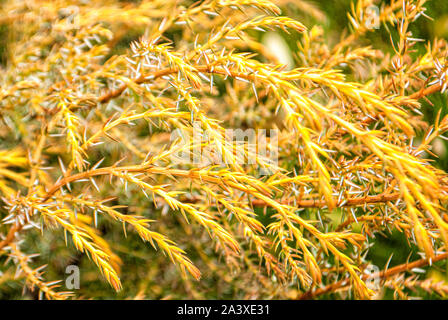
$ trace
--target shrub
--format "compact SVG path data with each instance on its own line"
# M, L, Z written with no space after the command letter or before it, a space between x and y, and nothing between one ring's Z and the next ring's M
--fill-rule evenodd
M417 277L415 271L448 258L444 248L448 240L447 173L433 164L433 144L448 128L448 120L440 112L432 125L425 121L421 105L429 96L447 89L446 41L416 39L411 28L427 18L424 0L393 1L373 7L373 1L359 0L349 14L351 33L336 43L313 18L322 19L323 12L306 2L295 0L304 22L282 15L278 6L266 0L217 0L197 2L157 1L126 3L118 1L10 1L3 1L1 20L5 41L0 97L1 136L0 167L0 191L2 195L0 257L7 262L2 268L3 297L13 296L19 282L48 299L65 299L79 293L66 291L54 279L62 278L66 264L83 264L81 297L298 298L339 297L380 298L384 287L391 287L399 298L418 287L444 296L448 287L432 278ZM391 231L403 235L409 244L408 252L415 254L393 266L378 270L367 254L380 234L388 238ZM369 44L369 34L377 32L376 21L391 34L388 48ZM287 64L278 53L282 46L271 47L266 40L265 33L287 43L293 55ZM97 286L90 267L94 265L119 296ZM370 15L372 8L378 8L379 16ZM144 250L136 237L149 244ZM50 265L45 275L41 263ZM235 141L230 134L241 134Z

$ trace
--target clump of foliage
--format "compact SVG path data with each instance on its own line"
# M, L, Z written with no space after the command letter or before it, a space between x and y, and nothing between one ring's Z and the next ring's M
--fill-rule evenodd
M429 126L420 110L422 101L447 88L447 41L416 39L411 28L427 18L424 0L399 0L381 4L367 0L356 1L349 14L350 32L335 43L313 17L320 19L324 13L306 1L293 1L304 21L283 16L280 8L289 5L287 0L274 3L266 0L144 1L129 3L118 1L6 1L2 2L0 20L5 35L0 85L0 191L1 195L0 258L6 263L1 267L0 288L5 297L24 283L30 294L39 292L45 298L93 297L286 298L350 297L365 299L379 297L387 286L403 299L413 290L421 289L444 296L448 286L413 272L447 259L448 225L448 183L446 172L431 164L432 144L448 130L448 118L440 116ZM379 234L387 237L392 231L404 235L410 246L408 251L419 253L394 266L370 274L368 252ZM271 152L278 145L278 163L252 153L249 142L236 144L224 139L225 129L276 129L279 135L266 137ZM277 32L289 41L294 58L294 66L285 66L262 39L265 32ZM376 48L367 37L378 30L369 26L368 8L378 5L380 27L390 33L390 48ZM68 264L81 264L82 291L67 292L57 281ZM173 161L178 153L194 155L196 149L208 150L202 163ZM94 265L118 295L94 287L96 274L89 271ZM203 136L198 145L195 140L172 139L175 130ZM370 286L373 279L379 279L382 285ZM136 237L149 244L143 249ZM226 161L215 161L218 153ZM49 264L46 274L41 264ZM269 173L260 175L260 167Z

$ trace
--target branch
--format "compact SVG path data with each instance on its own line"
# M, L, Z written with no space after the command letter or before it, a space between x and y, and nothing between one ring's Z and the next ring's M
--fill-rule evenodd
M400 197L400 193L383 193L377 195L360 197L358 198L341 199L339 203L335 199L336 207L342 207L361 206L367 204L380 203L384 203L398 200ZM302 200L295 198L288 198L286 199L279 199L277 202L281 204L285 204L287 205L294 204L295 207L300 208L322 208L328 205L325 200L309 199ZM269 205L261 199L256 199L251 201L251 204L256 207L263 207ZM182 199L182 201L192 203L196 203L202 200L201 198L197 197L193 197Z
M415 99L417 100L426 96L432 94L441 90L442 86L438 83L423 89L410 95L409 98Z
M343 199L338 203L337 199L333 202L337 203L336 207L341 207L360 206L365 204L380 203L385 203L391 201L395 201L399 199L401 193L392 193L388 194L386 193L375 195L356 198ZM324 200L311 199L313 200L296 200L296 206L300 208L322 208L327 206L327 202ZM255 206L264 206L267 204L263 201L258 199L251 202ZM294 203L295 198L289 198L284 200L279 203L285 204L289 204Z
M11 227L5 239L1 241L0 242L0 250L7 246L8 245L14 240L16 232L20 231L21 230L23 226L19 224L15 224L15 225Z
M225 70L224 68L219 67L215 67L204 65L194 66L194 67L197 72L218 74L223 75L227 75L236 78L236 77L241 78L248 80L254 80L256 76L248 74ZM155 72L143 75L133 81L137 84L141 84L149 80L148 79L152 80L171 74L178 72L178 68L167 68ZM121 85L121 86L114 90L109 91L100 96L97 101L101 103L106 103L112 99L117 97L121 95L123 91L127 89L128 85L125 83Z

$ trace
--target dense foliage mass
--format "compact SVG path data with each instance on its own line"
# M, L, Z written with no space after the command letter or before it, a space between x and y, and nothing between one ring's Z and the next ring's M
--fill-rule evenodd
M349 32L328 36L323 11L308 1L229 0L185 1L84 1L5 0L0 2L1 63L0 78L0 189L2 205L0 212L0 298L19 298L23 291L27 298L281 298L285 299L326 298L382 298L390 290L398 299L427 292L443 297L448 291L439 271L447 256L448 230L448 180L446 172L434 163L434 148L444 140L448 125L441 103L430 103L431 96L443 94L447 86L447 41L420 39L412 31L429 18L425 0L356 1L348 12ZM393 235L405 240L399 247L407 253L381 266L369 249ZM81 280L79 289L67 290L66 267L79 266ZM247 133L242 141L227 140L229 129ZM437 115L430 124L422 111L424 104ZM251 132L261 135L266 152L260 152L260 146ZM372 41L372 34L383 34L383 41Z

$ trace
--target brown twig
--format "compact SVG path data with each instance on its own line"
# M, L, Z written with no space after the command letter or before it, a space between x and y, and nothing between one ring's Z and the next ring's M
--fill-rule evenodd
M234 78L242 78L248 80L255 80L255 75L231 71L227 71L223 68L219 67L214 67L206 65L201 65L199 66L194 66L197 72L218 74L223 75L229 75ZM141 84L147 82L149 78L152 80L171 74L178 72L178 69L174 68L168 68L151 73L143 75L133 81L137 84ZM106 103L112 99L119 96L127 89L128 85L124 83L121 86L114 90L109 91L100 96L97 101L101 103Z
M383 193L377 195L346 199L338 203L335 199L336 207L344 207L361 206L366 204L383 203L397 200L401 197L399 193ZM325 200L309 199L301 200L293 198L288 198L279 201L279 203L284 204L294 204L295 207L300 208L322 208L328 205ZM251 200L251 204L256 207L262 207L267 206L266 202L260 199ZM192 197L182 199L182 201L192 203L200 202L202 198Z
M419 99L434 93L440 91L442 87L440 87L442 86L438 83L426 88L425 88L410 95L409 98L418 100Z
M162 173L159 167L148 166L126 166L122 167L106 167L87 171L68 176L62 179L51 188L44 197L43 202L47 201L55 192L65 185L75 181L101 175L108 175L114 170L124 172L142 172L151 171L154 173ZM337 205L338 207L357 206L366 204L381 203L385 203L391 201L395 201L400 198L400 193L383 193L377 195L346 199L345 201L341 202ZM316 199L310 200L297 200L295 206L299 208L316 208L325 207L328 203L325 201ZM260 199L251 200L252 205L261 207L267 205L267 203ZM184 176L188 176L190 173L179 170L172 170L168 173ZM295 203L293 198L288 198L279 202L285 204ZM185 199L190 203L200 200L196 198ZM202 177L200 178L204 179L207 177Z
M338 203L335 199L335 203L337 203L336 207L343 207L358 206L366 204L381 203L385 203L391 201L395 201L400 198L400 193L396 193L384 194L354 198L344 199L346 200ZM320 200L314 199L310 200L296 200L297 207L302 208L321 208L326 206L327 202L324 200ZM266 204L262 201L257 199L252 201L253 206L263 206ZM289 204L294 203L294 198L289 198L281 201L282 204Z

